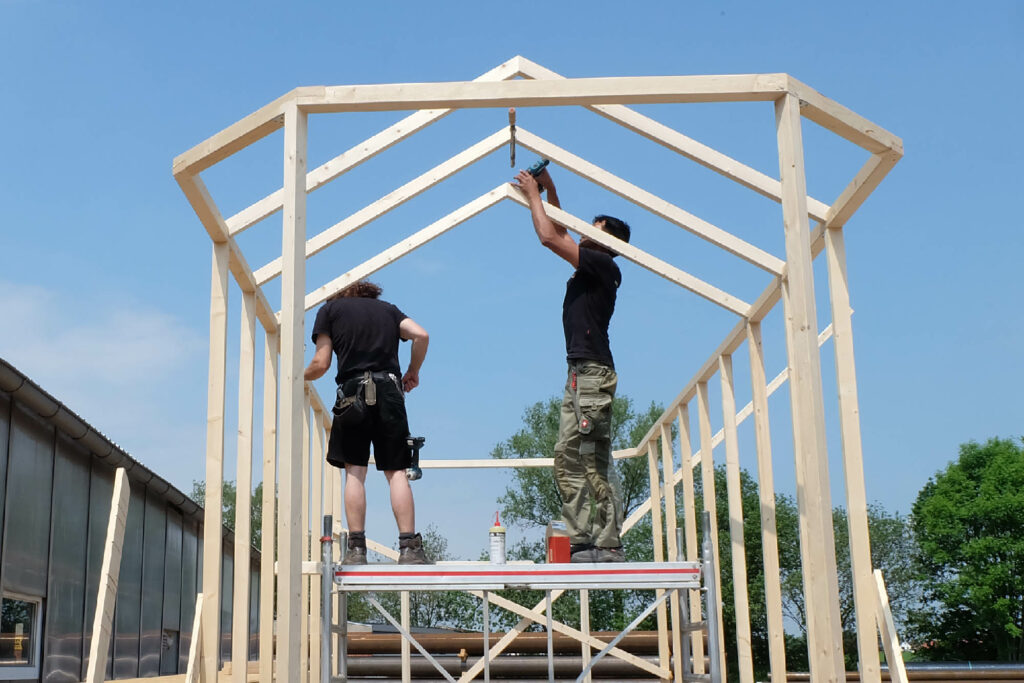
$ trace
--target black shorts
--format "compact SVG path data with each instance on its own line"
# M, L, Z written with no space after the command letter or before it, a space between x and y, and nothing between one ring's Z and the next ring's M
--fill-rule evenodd
M396 380L385 379L375 380L377 403L373 406L367 406L367 416L360 424L346 427L339 425L336 416L333 422L326 461L338 467L348 464L359 466L368 466L371 442L377 470L386 471L405 469L411 465L411 458L407 444L409 429L403 394L398 384L399 380L396 375ZM360 379L347 380L343 388L346 395L353 395Z

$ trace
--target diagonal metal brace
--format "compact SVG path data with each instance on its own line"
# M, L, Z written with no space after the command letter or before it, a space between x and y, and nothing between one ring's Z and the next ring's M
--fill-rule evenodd
M452 683L456 683L456 681L412 636L409 632L405 630L399 622L393 618L381 604L371 595L367 593L366 598L374 608L378 610L385 619L400 632L402 636L412 644L446 679Z
M674 592L672 591L665 591L661 596L656 598L649 606L612 640L597 654L593 657L589 664L585 667L577 678L575 683L582 683L596 663L620 642L627 634L633 630L648 616Z

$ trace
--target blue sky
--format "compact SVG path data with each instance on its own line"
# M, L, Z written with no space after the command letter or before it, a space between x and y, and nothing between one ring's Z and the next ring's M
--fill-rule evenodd
M846 228L868 496L891 509L907 513L919 488L969 440L1021 434L1024 411L1020 260L1024 239L1019 211L1024 8L1020 3L786 3L722 2L554 3L549 6L459 2L433 3L97 3L0 0L0 124L0 354L150 467L186 491L202 475L206 403L210 241L171 176L171 159L295 86L472 79L518 53L568 77L787 72L903 138L907 154ZM536 243L526 211L505 202L376 275L387 297L432 333L421 385L408 399L413 430L427 436L426 458L481 458L518 428L524 407L560 392L564 368L559 309L568 268ZM580 108L520 109L519 125L780 256L784 255L779 207ZM733 316L627 262L611 336L623 393L641 404L671 401L735 323ZM309 197L310 236L508 123L503 110L458 112ZM633 224L635 244L750 302L766 287L768 276L556 167L563 207L583 217L612 212ZM501 150L309 262L310 289L510 178L507 153ZM770 175L778 176L772 106L760 104L641 107L641 111ZM421 526L434 522L461 556L481 551L506 475L434 472L416 485ZM203 175L226 216L281 186L279 132ZM864 161L864 152L807 122L804 128L810 194L830 204ZM311 168L399 119L401 113L314 117L309 127ZM771 402L779 490L793 491L787 392L781 390ZM280 217L275 215L239 239L254 268L280 253ZM784 344L778 310L764 324L769 377L784 367ZM238 290L230 310L228 415L236 414ZM841 502L842 480L835 410L828 409L834 502ZM387 508L374 501L370 533L389 543L395 531ZM749 400L745 349L735 357L739 405ZM819 328L828 321L825 263L818 259ZM832 346L821 356L827 402L834 406ZM741 464L755 469L751 425L741 426ZM717 378L711 385L715 429L721 424ZM371 482L370 498L386 498L382 476ZM233 418L227 438L228 460L234 459ZM333 393L329 378L318 385L325 398Z

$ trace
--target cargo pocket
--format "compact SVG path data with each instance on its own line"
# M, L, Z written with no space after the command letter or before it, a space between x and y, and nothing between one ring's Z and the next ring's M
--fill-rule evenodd
M596 442L610 439L610 416L613 397L608 393L601 390L604 379L602 376L593 376L579 375L578 380L578 403L580 415L581 453L585 454L594 453Z

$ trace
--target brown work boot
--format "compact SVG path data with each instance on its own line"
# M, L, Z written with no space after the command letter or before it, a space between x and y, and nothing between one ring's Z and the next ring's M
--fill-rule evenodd
M350 535L348 539L346 552L342 562L343 565L362 565L367 563L367 551L365 543L365 534L361 532L357 535Z
M403 538L400 536L399 543L400 553L398 563L402 565L411 564L421 565L430 563L423 548L421 535L417 533L410 538Z

